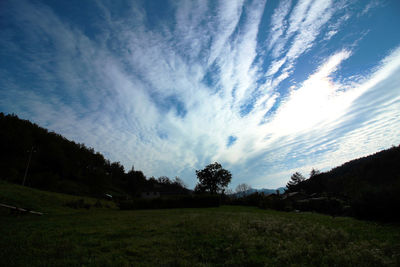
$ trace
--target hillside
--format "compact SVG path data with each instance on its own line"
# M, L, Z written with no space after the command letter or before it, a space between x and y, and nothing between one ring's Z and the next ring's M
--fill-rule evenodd
M395 218L399 219L399 215L397 211L400 204L400 145L386 150L381 151L369 156L353 160L346 163L327 172L317 174L302 182L289 188L288 192L303 192L309 195L315 194L333 196L349 203L352 207L355 215L365 218Z
M0 203L8 205L44 213L46 215L65 214L74 213L79 210L85 209L104 208L117 209L117 208L114 202L105 200L99 200L95 198L77 196L59 193L50 192L13 184L0 180ZM1 214L8 214L10 210L0 207ZM84 205L74 205L74 204L82 203Z
M136 196L145 191L156 190L162 192L173 192L178 194L187 192L180 179L171 180L167 177L153 178L147 179L143 172L132 169L127 172L119 162L109 162L103 155L84 145L73 142L58 134L54 133L26 120L21 120L17 116L0 114L0 179L18 184L24 184L31 187L70 194L88 196L103 197L106 193L117 197Z

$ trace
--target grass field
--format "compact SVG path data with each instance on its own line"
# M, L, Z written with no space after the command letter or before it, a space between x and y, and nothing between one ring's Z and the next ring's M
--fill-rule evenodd
M102 201L102 208L78 209L69 208L66 203L81 199L77 197L41 191L0 182L0 203L13 204L47 213L43 216L27 215L11 215L3 209L0 213L0 265L5 266L204 266L291 266L400 266L400 225L360 221L350 218L338 218L312 213L289 213L261 210L256 208L224 206L219 208L127 211L120 211L110 202ZM95 204L95 199L85 198L86 203Z

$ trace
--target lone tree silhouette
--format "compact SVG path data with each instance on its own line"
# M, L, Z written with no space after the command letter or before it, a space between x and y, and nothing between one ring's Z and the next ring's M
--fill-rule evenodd
M247 191L251 190L252 188L251 186L245 183L244 183L237 185L237 186L235 190L235 192L236 192L238 196L243 196L245 195Z
M297 188L295 187L306 179L305 178L301 173L297 172L291 176L291 180L287 183L286 188L287 186L288 191L293 191Z
M229 171L222 168L221 164L216 162L208 165L202 170L196 170L196 174L199 182L196 186L195 191L198 192L208 192L212 194L223 193L230 182L232 177L231 173Z
M321 173L319 170L312 168L311 172L310 173L310 178L315 176Z

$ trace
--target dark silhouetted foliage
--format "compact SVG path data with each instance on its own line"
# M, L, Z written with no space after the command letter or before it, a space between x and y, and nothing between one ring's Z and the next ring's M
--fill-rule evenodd
M231 205L251 206L259 206L260 201L265 197L264 193L260 193L256 192L255 193L244 195L246 194L236 194L227 199L226 199L225 203Z
M213 194L224 193L224 189L227 187L231 180L232 176L229 171L222 168L221 164L216 162L208 165L202 170L196 170L196 174L199 181L195 189L195 192L203 193L206 192Z
M295 191L297 189L297 185L304 181L305 179L305 178L301 173L297 172L291 176L290 180L287 184L286 186L289 192L290 191Z
M312 169L308 180L297 172L290 177L285 194L272 194L268 195L257 193L245 195L233 195L225 200L225 204L255 206L266 209L273 209L283 211L307 211L324 213L334 216L354 216L363 219L390 221L400 221L400 214L398 210L400 206L400 145L359 159L353 160L324 173Z
M172 181L166 176L158 180L152 179L147 180L142 171L132 169L126 173L123 166L118 162L111 162L105 159L103 155L84 145L70 141L60 135L40 127L26 120L21 120L15 115L5 115L0 112L0 178L14 183L22 184L26 173L25 185L42 189L78 195L86 195L104 197L105 193L112 194L117 199L125 199L127 195L136 196L145 191L163 191L172 194L179 194L188 192L180 179ZM29 170L26 169L29 161Z
M313 168L310 172L310 178L321 173L320 171Z
M400 146L394 147L384 150L369 156L353 160L333 169L330 171L321 173L312 171L309 179L302 181L291 187L288 186L288 192L300 191L310 195L324 195L329 196L329 204L320 204L325 207L338 205L333 203L332 199L339 201L344 206L350 207L350 212L347 208L343 212L363 219L386 220L400 220L400 213L397 211L400 206ZM325 213L332 213L334 208Z

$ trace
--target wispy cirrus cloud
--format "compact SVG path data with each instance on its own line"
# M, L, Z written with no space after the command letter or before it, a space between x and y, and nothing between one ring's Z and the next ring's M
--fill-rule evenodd
M219 161L234 173L234 184L245 182L257 187L273 187L283 185L293 171L332 167L352 158L389 146L400 138L395 130L399 123L399 118L395 111L398 107L399 47L361 74L347 76L342 73L357 56L357 46L338 43L333 50L325 46L342 33L347 20L357 18L356 12L349 12L342 8L352 4L345 1L282 1L275 7L264 1L177 1L166 7L167 12L163 16L143 2L126 3L123 8L101 1L87 3L101 19L76 20L65 15L55 4L51 6L29 1L7 2L0 23L0 46L8 55L10 65L0 63L0 107L7 112L14 112L77 141L82 142L100 151L113 161L121 161L127 169L133 164L150 176L182 176L188 185L193 186L195 182L194 171L213 161ZM310 57L305 71L301 65L305 57ZM76 13L76 17L84 17L83 13Z

